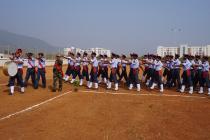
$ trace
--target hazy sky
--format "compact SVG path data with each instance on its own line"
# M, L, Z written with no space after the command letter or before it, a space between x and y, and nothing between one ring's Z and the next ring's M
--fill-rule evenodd
M154 51L158 45L167 45L172 46L176 44L189 43L187 44L197 45L210 44L210 0L0 0L0 29L9 31L42 39L53 45L64 47L72 45L79 48L99 47L108 48L116 52L123 53L133 52L144 53ZM173 30L174 27L177 30Z

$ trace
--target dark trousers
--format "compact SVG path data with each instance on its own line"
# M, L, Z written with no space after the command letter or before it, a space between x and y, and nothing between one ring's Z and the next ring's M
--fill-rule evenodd
M31 76L32 83L34 88L36 88L36 79L35 81L36 76L35 72L35 68L28 68L26 72L25 81L24 80L24 85L27 86L28 81Z
M91 82L98 83L98 68L92 68L90 74L90 78L91 76L90 81Z
M199 69L195 71L195 75L193 85L195 88L199 82L199 85L201 85L202 81L202 71L203 70Z
M46 73L45 75L46 71L45 73L45 68L38 68L37 75L37 85L36 85L38 88L39 81L41 76L42 82L42 87L45 88L46 86L46 75L45 77Z
M75 68L73 76L73 79L75 79L78 75L79 79L82 79L82 76L80 70L81 72L81 68L82 67L79 66L75 67Z
M207 72L202 72L202 76L201 80L202 78L201 83L201 87L204 87L205 83L207 87L210 88L209 75L209 73Z
M72 75L73 75L74 71L74 67L69 65L68 66L65 74L69 76Z
M116 71L117 73L116 68L112 68L111 71L109 80L110 82L114 82L116 85L118 83L117 76L117 75Z
M158 82L157 83L159 87L162 83L163 85L162 78L162 72L160 71L154 71L153 76L149 84L149 87L151 87L154 82Z
M124 78L126 82L128 81L127 70L126 72L126 67L122 67L122 72L119 78L119 81L123 80L121 79Z
M102 70L102 78L104 78L108 79L108 67L103 67Z
M88 70L84 70L83 68L82 73L82 78L83 80L85 76L87 82L88 80L89 82L89 75Z
M172 76L172 84L175 84L175 86L177 82L178 85L178 89L182 88L181 87L181 83L180 74L180 69L173 69Z
M184 70L182 76L183 80L182 85L189 86L193 86L193 85L191 77L191 71L189 70L185 71Z
M18 83L20 86L20 87L24 87L23 78L22 79L23 71L22 69L18 69L18 71L16 75L12 77L10 77L9 82L9 86L14 86L15 82L15 79L17 79Z
M139 75L139 70L137 69L132 69L130 70L129 79L129 84L134 84L132 85L140 84Z

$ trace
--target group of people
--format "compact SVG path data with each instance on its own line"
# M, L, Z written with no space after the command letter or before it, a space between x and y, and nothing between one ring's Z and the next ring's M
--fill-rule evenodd
M85 52L82 54L69 52L67 56L57 55L53 69L53 82L52 91L55 92L58 88L58 91L62 91L62 82L68 82L71 78L70 82L71 84L75 83L77 78L79 79L79 86L83 85L85 80L89 89L93 88L98 89L100 84L106 85L107 89L111 89L113 83L115 91L119 90L119 84L125 84L130 91L134 88L139 92L141 89L141 84L145 84L148 88L153 89L157 86L160 90L161 94L164 90L164 88L171 88L176 87L177 91L181 93L184 93L186 89L189 89L189 93L192 94L198 89L198 93L203 94L204 92L204 87L206 86L208 91L208 95L210 95L209 70L209 64L207 56L198 56L184 55L181 62L179 54L177 54L174 56L168 55L163 58L159 56L150 54L144 56L140 60L138 55L134 53L130 54L128 59L125 54L120 56L112 52L110 59L107 55L101 55L97 56L95 52L92 52L90 56ZM22 50L18 49L15 54L15 56L10 59L17 63L18 67L18 73L14 76L10 78L9 82L10 90L10 94L14 94L14 84L16 77L21 88L21 92L24 92L24 87L26 87L30 76L31 76L33 85L36 90L40 79L40 75L42 78L42 87L45 88L46 86L45 67L45 61L43 53L39 53L38 57L34 58L32 53L27 53L27 70L26 75L24 81L22 77L23 59L21 58ZM64 75L62 68L63 63L63 59L67 59L68 65ZM36 59L37 59L38 63L37 70L35 64ZM140 79L140 71L142 71L141 81ZM57 81L60 83L57 89Z
M17 73L15 76L10 76L8 85L10 88L10 93L8 94L12 95L14 94L15 84L15 80L17 80L17 84L21 87L20 88L21 93L24 93L25 89L26 86L27 88L29 78L31 77L33 87L36 89L38 88L40 77L42 80L42 87L45 88L46 88L46 84L45 67L45 61L44 54L42 53L38 53L38 57L37 58L33 57L33 53L28 53L26 54L27 58L25 60L22 56L22 49L17 49L15 53L14 52L10 58L10 60L16 63L18 68ZM23 68L24 60L28 61L27 62L27 69L25 78L23 78ZM38 64L36 67L36 59Z

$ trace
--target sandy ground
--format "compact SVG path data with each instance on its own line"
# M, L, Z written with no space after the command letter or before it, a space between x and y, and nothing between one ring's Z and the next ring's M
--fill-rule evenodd
M196 94L192 95L186 94L181 95L173 90L166 90L161 96L158 91L159 90L151 91L143 88L139 94L135 90L131 91L121 87L119 91L108 90L107 91L103 85L99 90L89 90L84 86L79 88L78 92L73 91L74 87L68 83L64 84L63 92L52 93L50 88L34 90L29 84L24 94L20 94L17 87L15 94L12 96L8 96L8 87L4 86L8 82L8 77L4 76L1 69L0 72L0 140L24 140L51 139L92 140L170 140L178 140L182 139L197 140L205 140L210 139L210 101L208 95L200 95ZM47 72L47 82L49 88L52 84L52 68L48 67Z

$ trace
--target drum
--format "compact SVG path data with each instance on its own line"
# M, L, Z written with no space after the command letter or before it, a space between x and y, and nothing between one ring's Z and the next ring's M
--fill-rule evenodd
M9 61L7 62L5 62L3 68L3 73L7 76L15 76L17 74L18 70L17 64L15 62Z

